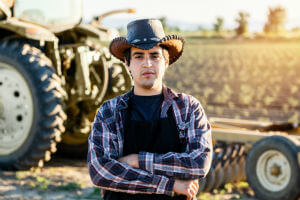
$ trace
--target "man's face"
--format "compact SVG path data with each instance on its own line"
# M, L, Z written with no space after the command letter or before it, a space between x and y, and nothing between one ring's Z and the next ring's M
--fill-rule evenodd
M159 89L162 85L162 80L166 69L168 65L168 61L164 59L163 55L162 48L158 46L156 46L151 49L147 50L144 50L133 47L131 49L131 58L129 67L126 61L127 66L132 75L134 82L135 87L138 87L144 89Z

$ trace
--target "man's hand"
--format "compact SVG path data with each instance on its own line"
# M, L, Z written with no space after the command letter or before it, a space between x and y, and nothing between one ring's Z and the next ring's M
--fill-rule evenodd
M184 180L180 180L176 179L174 184L173 191L178 194L181 194L187 196L187 200L191 200L197 193L199 187L198 180L187 180L189 181Z
M139 168L138 155L139 154L129 154L129 155L119 158L118 161L128 164L130 166L135 168Z

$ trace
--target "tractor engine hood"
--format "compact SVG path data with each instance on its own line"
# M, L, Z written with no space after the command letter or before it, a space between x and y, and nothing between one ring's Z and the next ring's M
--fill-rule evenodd
M67 27L71 27L79 23L80 23L82 15L82 0L42 0L44 1L38 0L15 0L14 9L14 16L21 20L28 21L45 27L55 32L58 32L63 29Z

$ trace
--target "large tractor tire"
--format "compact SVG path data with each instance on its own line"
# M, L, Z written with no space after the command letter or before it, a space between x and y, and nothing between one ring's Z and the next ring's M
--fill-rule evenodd
M56 143L61 140L60 136L64 129L63 121L67 118L62 107L62 99L60 81L53 68L50 60L38 49L31 46L20 40L5 40L0 42L0 168L11 170L21 170L28 169L35 166L42 166L44 161L50 160L50 154L56 151Z
M282 136L271 136L262 139L255 143L249 152L246 163L246 170L247 180L250 186L254 191L256 196L260 199L267 200L293 200L298 198L300 194L300 169L297 156L299 149L292 141Z

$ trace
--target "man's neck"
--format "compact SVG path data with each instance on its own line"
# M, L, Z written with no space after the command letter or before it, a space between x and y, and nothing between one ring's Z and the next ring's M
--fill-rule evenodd
M160 88L155 88L147 89L138 87L134 87L134 91L133 91L135 95L145 96L149 96L161 94L162 92L162 86L158 87Z

